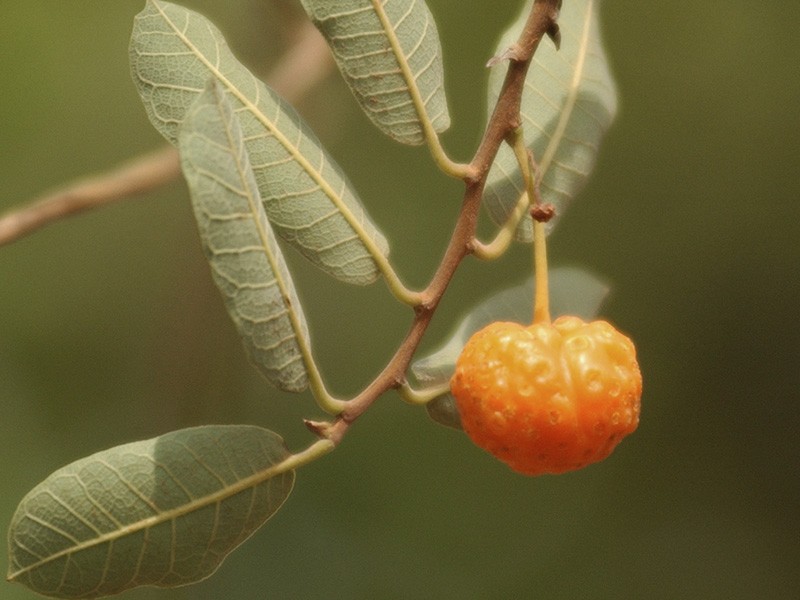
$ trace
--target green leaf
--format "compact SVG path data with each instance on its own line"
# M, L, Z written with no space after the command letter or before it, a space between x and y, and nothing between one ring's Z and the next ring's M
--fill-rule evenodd
M302 0L303 6L329 43L340 70L365 113L380 130L401 143L417 145L425 142L423 119L439 134L451 125L444 88L441 46L435 21L424 0L342 0L334 3L329 0Z
M523 284L501 291L479 304L460 322L455 331L441 348L429 355L414 362L411 368L413 374L424 386L435 387L450 381L456 361L468 339L476 332L492 322L498 321L531 322L534 292L533 277L529 277ZM609 290L608 286L593 276L579 269L562 267L550 270L550 308L553 315L571 314L590 320L596 315ZM457 428L460 422L452 395L448 393L428 403L427 408L431 418L443 425Z
M96 598L144 585L171 587L195 582L212 574L230 551L237 547L278 510L292 490L295 474L286 464L290 455L281 438L271 431L251 426L206 426L172 432L153 439L119 446L77 461L53 473L22 500L9 527L9 579L17 581L39 593L60 598Z
M251 361L268 380L281 389L297 392L304 390L309 383L302 350L310 347L308 328L289 272L266 215L245 147L243 134L230 102L217 81L212 78L207 89L195 101L187 113L179 133L178 142L183 169L191 194L193 206L205 252L211 267L213 277L225 300L227 308L242 338Z
M228 97L241 124L252 166L267 214L277 234L300 251L305 257L336 278L353 284L369 284L381 274L375 258L388 256L388 244L366 215L356 194L340 169L326 153L317 139L291 106L245 68L232 54L219 30L202 15L170 3L148 0L145 8L135 19L130 48L130 57L133 76L151 122L171 143L176 143L179 129L190 106L211 78L218 80Z
M543 40L536 51L523 94L521 111L526 144L533 152L540 169L540 187L544 201L556 207L557 215L562 214L572 198L579 193L593 168L601 140L616 115L617 93L602 44L598 20L598 0L570 0L563 4L559 20L562 42L559 52L548 38ZM492 219L499 224L504 224L525 191L515 154L507 145L503 145L489 174L484 199ZM499 55L517 39L531 8L531 2L527 2L519 18L503 36L498 47ZM502 85L504 70L498 67L490 75L489 106L493 106ZM522 219L516 237L523 242L532 241L532 224L530 219ZM556 220L547 225L551 230Z

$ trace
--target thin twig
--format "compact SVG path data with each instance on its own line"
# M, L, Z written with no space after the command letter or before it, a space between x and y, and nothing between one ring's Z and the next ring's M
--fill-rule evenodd
M171 147L164 147L139 157L99 176L81 180L72 183L62 190L49 193L20 209L13 210L0 218L0 246L13 242L49 224L75 214L116 201L150 192L174 180L180 172L178 153Z
M178 178L181 171L177 150L170 145L131 160L109 171L90 178L85 178L71 183L61 189L48 193L0 217L0 246L9 244L48 225L72 215L118 201L144 195L157 189ZM328 46L315 27L309 21L303 21L299 28L293 44L274 67L267 79L273 89L290 101L296 101L308 94L310 90L329 75L334 65Z

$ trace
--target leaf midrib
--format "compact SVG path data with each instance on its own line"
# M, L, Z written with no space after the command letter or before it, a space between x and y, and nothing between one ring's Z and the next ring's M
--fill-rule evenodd
M552 140L546 149L539 166L542 179L546 174L554 159L575 109L579 95L581 81L583 77L590 44L591 23L593 18L594 0L588 0L586 10L586 16L583 29L580 38L578 56L568 93L556 127L553 133Z
M398 37L380 0L371 0L376 15L380 21L402 74L413 103L424 138L429 139L436 137L435 129L427 114L427 108L409 64L406 58Z
M291 301L294 291L284 279L279 258L272 252L272 239L264 225L267 218L263 207L260 202L260 195L257 188L251 190L251 180L252 168L242 162L243 157L231 126L215 94L214 98L225 128L229 146L233 154L240 180L245 191L253 222L257 230L263 251L272 270L273 276L278 286L282 303L287 311L298 349L306 365L309 363L310 351L299 316ZM236 119L235 114L231 111L230 117ZM243 131L241 143L244 144Z

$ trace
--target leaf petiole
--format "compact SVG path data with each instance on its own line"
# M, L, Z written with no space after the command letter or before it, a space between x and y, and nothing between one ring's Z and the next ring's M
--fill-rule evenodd
M291 455L274 467L276 471L279 469L285 471L293 470L310 463L318 459L334 450L336 446L331 440L325 439L319 439L303 451Z
M464 180L470 177L472 173L470 165L456 162L449 158L441 143L437 132L428 114L425 101L421 94L414 75L395 31L381 2L372 0L375 13L382 25L397 61L422 128L424 137L434 161L438 168L446 174L455 178Z
M414 405L425 405L437 398L449 392L450 388L449 382L421 389L416 389L406 382L396 389L403 400L408 403Z
M494 260L502 256L508 249L515 237L518 226L524 216L529 214L529 198L527 193L523 193L506 221L498 231L494 239L487 243L483 243L476 239L473 242L473 255L482 260Z
M373 259L378 269L382 274L389 289L393 296L400 302L413 308L419 305L423 302L423 296L421 292L410 289L404 284L392 266L388 258L382 253L378 251L373 252L373 248L370 244L365 244Z
M467 180L473 176L473 170L469 164L461 163L456 162L450 159L442 145L439 137L426 115L422 112L421 117L425 134L426 141L433 159L438 168L445 174L458 179Z
M307 371L309 380L309 386L316 401L319 407L326 412L333 415L337 415L343 412L347 406L348 402L335 397L328 391L323 378L315 361L309 345L303 340L298 340L300 348Z

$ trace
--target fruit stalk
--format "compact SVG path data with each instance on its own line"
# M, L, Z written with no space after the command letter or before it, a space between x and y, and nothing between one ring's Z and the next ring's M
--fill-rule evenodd
M533 315L533 324L546 324L551 322L551 318L549 308L549 286L545 223L533 217L533 228L534 241L533 246L533 254L535 285L535 293Z
M533 312L533 323L547 324L551 322L549 306L549 282L545 224L554 216L555 210L552 205L543 203L539 187L539 170L532 153L525 145L522 127L518 127L511 135L509 141L513 148L520 167L530 205L530 212L533 223L533 260L535 287L535 292Z

